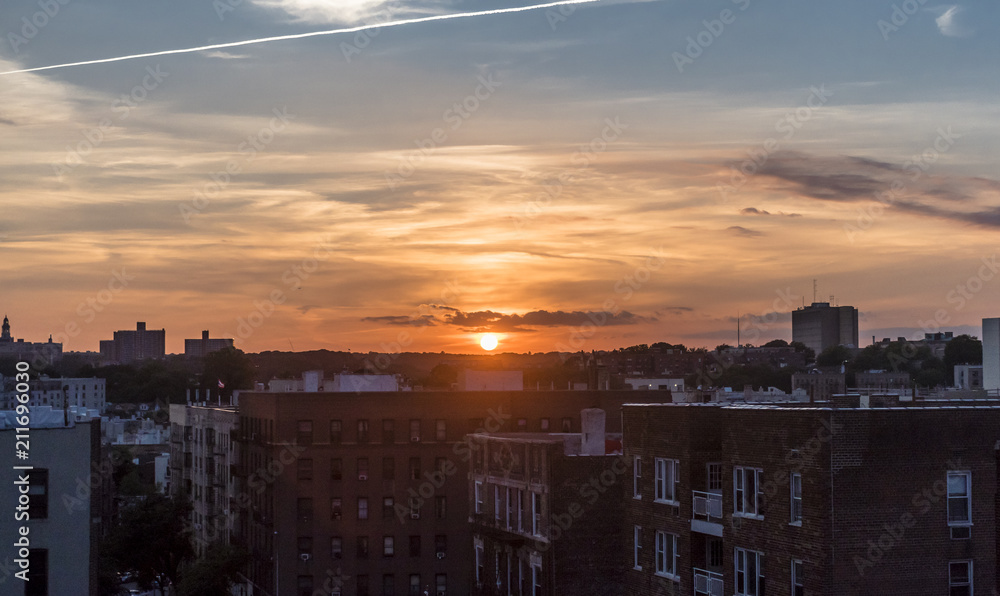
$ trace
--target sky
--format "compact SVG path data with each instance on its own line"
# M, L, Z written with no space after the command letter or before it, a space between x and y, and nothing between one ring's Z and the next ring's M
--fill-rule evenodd
M802 3L789 0L605 1L378 28L389 21L531 6L528 0L152 0L125 4L109 0L5 0L0 7L0 72L129 55L369 25L362 31L0 76L0 309L10 318L15 338L63 341L65 350L94 350L117 329L166 328L167 352L182 352L184 338L233 337L242 350L439 351L477 353L481 333L497 333L501 352L596 350L663 341L697 347L745 343L791 338L790 312L816 299L859 308L861 346L875 337L917 337L938 329L980 335L981 318L999 316L1000 146L1000 6L988 0L936 5L933 0Z

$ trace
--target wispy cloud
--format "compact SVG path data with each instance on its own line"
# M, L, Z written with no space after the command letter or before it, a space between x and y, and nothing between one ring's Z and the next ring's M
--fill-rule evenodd
M738 236L747 237L758 237L764 235L762 232L750 229L740 226L729 226L726 230L731 233Z
M964 8L958 5L948 5L943 7L939 7L939 10L943 9L943 13L934 20L939 30L944 36L953 37L966 37L970 35L972 31L959 22L958 15L964 12Z

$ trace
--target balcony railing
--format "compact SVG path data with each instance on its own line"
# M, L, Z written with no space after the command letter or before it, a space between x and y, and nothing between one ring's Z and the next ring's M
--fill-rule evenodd
M716 573L701 569L694 568L694 590L696 595L702 594L712 596L723 596L724 592L724 584L722 574Z
M692 491L693 499L693 512L694 518L712 522L721 523L723 515L722 495L720 494L698 491Z

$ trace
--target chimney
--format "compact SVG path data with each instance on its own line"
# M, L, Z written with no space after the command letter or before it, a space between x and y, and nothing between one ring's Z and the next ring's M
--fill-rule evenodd
M209 338L209 331L207 330L203 330L202 335L202 339L203 341L207 341Z
M581 449L581 455L606 455L605 433L606 421L606 412L599 408L588 408L581 411L581 428L582 432Z

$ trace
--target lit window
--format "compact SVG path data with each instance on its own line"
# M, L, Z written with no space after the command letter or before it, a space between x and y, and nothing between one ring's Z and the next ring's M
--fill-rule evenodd
M734 472L734 511L737 515L748 516L762 516L760 508L763 503L763 495L760 481L763 471L759 469L740 467L735 467Z
M793 473L790 478L791 496L790 494L791 512L791 523L801 524L802 520L802 478L800 473Z
M679 464L678 460L657 458L654 460L655 490L654 500L661 502L675 503L678 501L677 494L677 487L679 483Z
M661 531L657 531L655 537L656 559L656 574L677 577L678 563L679 555L677 545L679 536Z

